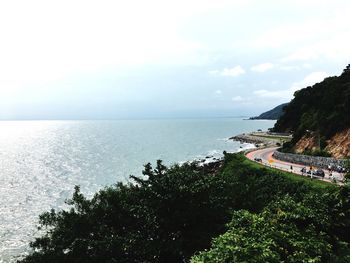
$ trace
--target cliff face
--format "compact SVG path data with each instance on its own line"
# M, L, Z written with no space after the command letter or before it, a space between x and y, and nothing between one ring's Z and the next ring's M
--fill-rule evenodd
M350 157L350 128L349 128L337 133L328 140L326 142L327 146L323 149L336 158L343 158ZM317 136L304 135L294 146L293 149L295 153L303 153L306 151L314 151L318 150L319 145Z
M324 149L327 151L337 158L341 158L350 157L350 128L348 128L334 135L331 139L327 141L327 147Z
M300 154L308 150L314 151L317 150L318 146L318 144L316 136L314 136L304 135L295 145L293 148L294 152L296 153L300 153Z

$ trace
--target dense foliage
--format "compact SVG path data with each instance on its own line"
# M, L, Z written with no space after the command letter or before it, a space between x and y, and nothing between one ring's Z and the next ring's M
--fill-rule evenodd
M326 206L329 196L312 195L307 197L301 202L296 202L288 196L271 204L260 213L256 214L247 211L241 210L234 213L232 221L228 225L228 231L213 241L213 248L196 256L192 259L192 263L207 262L277 262L350 262L350 251L347 243L341 240L334 234L332 224L332 215L327 214L328 210ZM315 206L315 201L317 209L310 209Z
M277 120L284 114L284 110L288 103L284 103L284 104L279 105L274 108L255 117L251 117L250 119L255 120L262 119L273 120Z
M33 253L19 262L188 262L194 254L193 262L263 262L266 257L266 262L277 262L282 259L286 262L303 262L297 260L303 257L311 262L337 260L331 262L342 262L348 259L350 232L350 191L347 187L339 188L332 185L258 166L238 154L226 154L225 159L220 168L213 170L195 163L165 167L159 160L154 170L149 163L145 166L143 178L133 177L134 183L114 185L101 190L90 200L84 197L77 187L70 202L71 208L65 211L50 211L40 216L40 226L46 232L31 244ZM205 252L199 252L210 248L211 240L216 237L212 249Z
M311 87L308 87L298 91L294 94L294 98L285 109L285 114L279 119L275 125L274 130L280 132L286 132L293 131L294 135L291 144L294 145L302 136L311 131L320 139L321 149L326 146L326 140L336 133L350 127L350 71L344 71L342 75L327 78Z

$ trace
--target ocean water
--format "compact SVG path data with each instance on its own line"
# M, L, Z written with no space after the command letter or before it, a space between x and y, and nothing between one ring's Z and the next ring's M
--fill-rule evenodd
M219 118L215 119L149 120L87 121L0 121L0 262L10 262L14 260L16 255L28 252L28 243L38 234L36 228L39 214L52 208L58 209L65 207L64 201L72 195L74 185L80 185L83 192L89 196L102 187L120 181L127 181L130 174L141 175L143 164L161 159L167 164L205 158L207 156L221 157L223 151L233 152L252 146L229 140L231 136L259 129L266 130L274 125L274 121L247 121L237 118Z

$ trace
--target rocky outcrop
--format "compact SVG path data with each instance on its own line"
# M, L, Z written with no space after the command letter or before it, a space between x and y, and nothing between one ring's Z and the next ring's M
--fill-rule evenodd
M259 138L246 134L239 134L241 135L234 136L228 139L238 141L242 143L246 143L257 144L263 143L266 141L262 139L264 138Z
M332 156L333 156L337 158L343 158L350 157L350 128L348 128L334 135L331 139L327 141L327 144L326 151L332 154Z
M350 157L350 128L349 128L337 133L328 140L326 141L327 145L325 150L333 156L331 157L340 158L345 158ZM295 153L302 153L308 150L312 151L316 151L318 149L319 145L318 139L317 135L305 135L294 145L293 149Z
M316 136L306 135L304 135L295 145L293 148L294 152L297 153L302 153L306 151L307 150L314 151L318 149L318 144Z
M261 144L267 146L276 146L277 143L279 143L279 141L272 138L269 138L258 136L251 134L242 134L235 136L230 138L230 139L241 142L242 143L247 143L254 144L260 146Z

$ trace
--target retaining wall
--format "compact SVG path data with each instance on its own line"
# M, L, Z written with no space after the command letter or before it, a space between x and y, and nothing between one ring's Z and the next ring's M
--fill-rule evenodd
M322 169L327 169L329 165L333 165L345 167L345 160L337 159L329 157L321 157L304 155L288 153L284 153L277 150L277 151L274 152L273 157L279 160L288 162L295 163L307 166L314 166L324 168Z

